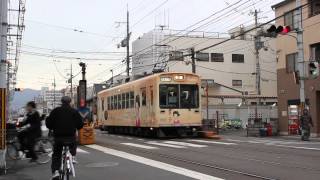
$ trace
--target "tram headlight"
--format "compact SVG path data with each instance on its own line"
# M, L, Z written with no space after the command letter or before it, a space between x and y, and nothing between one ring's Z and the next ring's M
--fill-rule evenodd
M184 76L182 75L178 75L174 76L174 79L177 80L183 80L184 78Z

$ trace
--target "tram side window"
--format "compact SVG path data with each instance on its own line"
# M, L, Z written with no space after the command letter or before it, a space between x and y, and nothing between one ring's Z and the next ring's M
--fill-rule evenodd
M134 96L134 92L132 90L130 93L130 108L134 108L135 100Z
M118 97L118 107L117 105L118 109L121 109L121 94L119 94Z
M153 87L150 87L150 104L152 107L153 103Z
M198 108L199 106L199 97L198 86L196 85L180 85L180 108Z
M178 108L179 106L179 100L178 93L179 95L178 89L178 85L161 84L159 87L159 98L160 108Z
M109 111L110 109L110 97L107 97L107 105Z
M110 99L110 110L114 109L113 108L113 96L111 96Z
M125 94L123 94L125 93L121 94L122 98L122 109L125 109L126 108L125 104L126 98L125 99Z
M142 102L142 106L146 106L146 88L142 88L141 90Z
M101 103L102 107L101 105L102 108L102 111L104 111L104 100L102 98Z
M129 96L130 98L129 93L126 93L125 96L126 96L125 100L125 104L126 106L124 107L129 108Z
M113 97L113 110L116 110L117 108L117 96L115 94Z

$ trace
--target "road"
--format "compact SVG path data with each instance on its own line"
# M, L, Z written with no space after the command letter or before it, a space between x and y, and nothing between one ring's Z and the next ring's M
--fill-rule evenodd
M320 142L301 142L297 140L288 140L276 138L251 138L232 136L224 136L222 140L194 139L189 138L185 139L151 139L121 135L114 135L104 132L96 131L96 145L81 146L78 155L79 163L76 167L77 173L77 179L90 179L94 180L107 179L119 180L134 179L140 180L145 179L159 180L166 179L189 179L216 180L225 179L230 180L273 179L293 180L297 179L319 180L320 174ZM50 174L49 165L27 165L27 161L19 164L19 169L14 172L9 173L10 179L48 179Z

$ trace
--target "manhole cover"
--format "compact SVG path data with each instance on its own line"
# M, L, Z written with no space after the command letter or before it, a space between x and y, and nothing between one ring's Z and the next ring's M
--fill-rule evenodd
M86 165L86 167L92 168L96 168L111 167L117 166L120 164L117 162L102 162L98 163L91 163Z

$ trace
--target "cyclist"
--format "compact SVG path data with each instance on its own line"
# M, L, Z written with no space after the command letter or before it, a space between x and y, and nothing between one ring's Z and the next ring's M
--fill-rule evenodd
M26 128L20 132L19 131L18 138L21 145L21 151L28 150L27 157L31 158L30 162L35 162L37 159L36 153L35 153L33 148L35 143L35 140L40 137L41 137L41 123L40 116L38 111L36 111L36 103L33 101L31 101L26 104L26 110L27 112L25 120L21 122L19 122L18 126L23 127L21 126L26 126Z
M71 155L75 156L76 152L76 139L75 135L77 130L81 129L83 127L83 123L82 118L78 112L70 106L71 98L67 96L63 96L61 100L62 105L54 109L46 120L46 124L47 128L53 131L54 143L51 168L52 172L52 180L59 179L59 170L61 165L61 161L62 151L64 143L70 144Z

